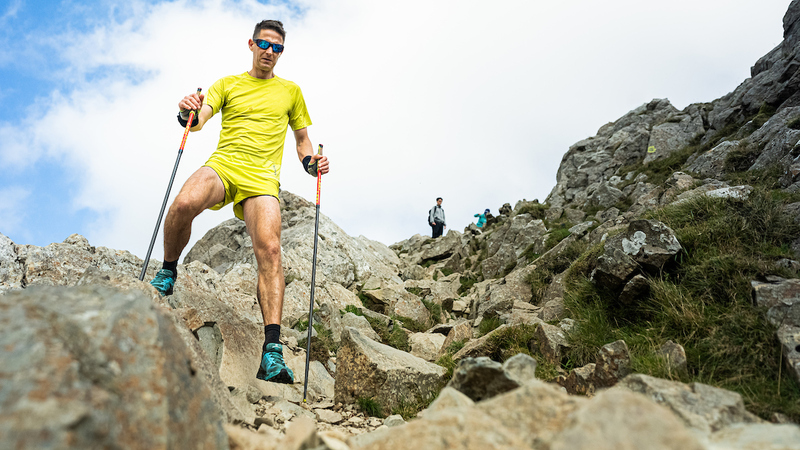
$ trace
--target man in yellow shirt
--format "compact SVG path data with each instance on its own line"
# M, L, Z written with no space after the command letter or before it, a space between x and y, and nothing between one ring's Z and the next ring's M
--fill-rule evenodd
M285 31L280 21L266 20L257 24L248 45L253 54L252 67L248 72L223 78L213 84L206 95L194 93L183 98L179 103L179 122L186 127L190 110L198 111L190 131L199 131L215 113L222 111L222 129L217 149L205 164L188 179L169 209L164 225L164 264L151 284L163 295L171 295L177 274L177 262L182 251L189 242L192 220L206 209L219 209L232 202L235 216L244 220L251 239L258 266L257 298L261 308L265 327L265 340L257 378L280 383L293 383L293 373L284 362L279 337L285 286L281 261L280 233L281 223L278 197L280 172L287 126L291 126L295 137L297 154L305 170L313 176L329 171L327 158L315 154L306 129L311 123L300 88L294 83L276 76L273 70L284 49Z

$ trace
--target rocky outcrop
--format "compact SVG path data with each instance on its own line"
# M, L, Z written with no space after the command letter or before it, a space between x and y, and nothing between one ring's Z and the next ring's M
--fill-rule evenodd
M358 281L365 281L372 276L399 284L403 282L397 277L399 258L384 245L363 237L352 238L322 213L319 224L317 280L329 280L347 287ZM310 281L313 242L315 218L315 208L313 204L287 191L281 191L282 232L281 237L284 278ZM257 266L252 249L252 243L243 221L236 219L231 219L208 231L189 252L184 260L184 264L199 260L224 275L236 269L237 265L248 264L252 267Z
M228 447L220 410L211 398L209 388L192 367L190 353L171 320L154 306L145 294L135 292L125 293L107 288L86 286L71 288L32 288L0 296L0 339L5 350L2 354L0 368L4 394L0 403L0 427L6 445L12 448L62 447L65 443L74 448L114 447L143 448L179 447L190 441L198 448L220 449Z

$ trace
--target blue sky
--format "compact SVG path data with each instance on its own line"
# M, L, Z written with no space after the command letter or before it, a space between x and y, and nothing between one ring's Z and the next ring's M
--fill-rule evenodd
M782 19L789 1L680 0L665 2L571 0L559 2L500 0L496 2L411 0L401 3L360 0L305 0L301 2L259 2L255 0L140 1L6 0L0 6L0 230L18 244L46 245L78 232L95 244L145 254L182 134L173 117L179 98L224 76L250 69L246 42L255 23L264 18L280 18L287 27L287 49L275 71L302 86L314 125L309 130L313 143L324 143L333 168L323 183L323 211L351 235L363 235L388 244L428 231L421 219L438 195L443 197L450 227L461 231L479 211L526 198L544 200L554 185L559 161L571 144L595 134L598 128L653 98L668 98L678 108L724 96L748 76L750 66L782 40ZM216 117L202 132L190 135L172 195L214 149L219 125ZM293 139L288 135L281 187L312 200L315 185L294 160ZM233 214L227 209L202 214L194 225L193 240Z

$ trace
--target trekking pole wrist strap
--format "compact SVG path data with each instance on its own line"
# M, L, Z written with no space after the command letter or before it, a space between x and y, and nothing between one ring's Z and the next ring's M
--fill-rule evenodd
M302 162L304 167L304 170L311 175L315 177L319 176L318 175L318 168L317 161L316 161L312 164L310 164L311 158L313 158L309 155L310 156L305 156Z
M179 122L182 127L186 127L191 111L192 110L181 110L178 114L177 118ZM198 115L196 112L191 126L194 127L199 123Z

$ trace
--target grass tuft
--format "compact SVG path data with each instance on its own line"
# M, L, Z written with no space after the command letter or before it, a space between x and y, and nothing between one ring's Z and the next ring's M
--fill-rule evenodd
M357 403L360 409L366 414L370 417L378 417L383 418L385 417L382 410L382 406L376 401L371 397L361 397L357 399Z

